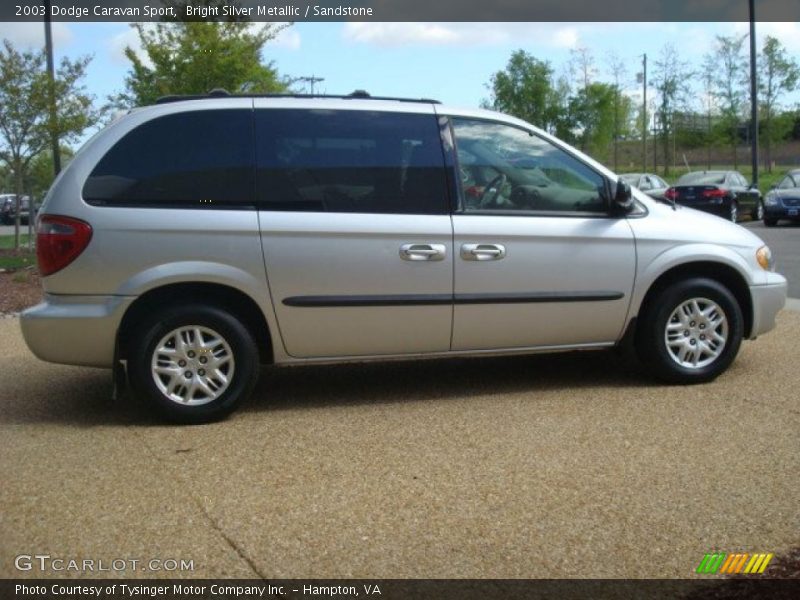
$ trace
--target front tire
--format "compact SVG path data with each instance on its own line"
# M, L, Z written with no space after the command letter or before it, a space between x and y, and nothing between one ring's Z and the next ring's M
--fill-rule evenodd
M767 218L766 216L763 220L766 227L774 227L778 224L778 219L774 218Z
M251 334L235 316L219 308L200 304L169 308L155 314L137 327L139 333L133 341L128 358L131 385L137 395L170 421L187 424L206 423L224 418L249 396L257 380L259 364L257 347Z
M743 335L743 319L741 309L735 298L725 286L713 280L705 278L694 278L674 283L661 290L650 300L640 316L636 344L638 353L643 363L654 376L668 383L691 384L711 381L727 369L737 354Z

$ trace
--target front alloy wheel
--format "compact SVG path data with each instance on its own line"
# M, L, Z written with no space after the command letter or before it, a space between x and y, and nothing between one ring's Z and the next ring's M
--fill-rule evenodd
M729 220L734 223L737 223L738 219L738 205L736 201L732 201L730 205L729 214Z
M743 316L738 302L728 288L714 280L702 277L673 282L662 288L649 297L637 320L636 349L643 363L655 376L667 382L688 384L710 381L726 370L736 356L744 333Z
M671 358L680 366L689 369L702 369L717 360L724 350L728 336L728 322L724 312L718 304L706 298L692 298L681 303L670 316L666 325L664 338Z

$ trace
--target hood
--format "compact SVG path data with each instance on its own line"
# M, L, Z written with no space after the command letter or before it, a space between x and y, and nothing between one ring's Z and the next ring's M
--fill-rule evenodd
M631 225L639 237L640 232L685 243L712 243L741 248L757 248L765 244L763 240L744 227L717 216L680 205L672 206L654 200L641 193L636 193L636 198L647 207L650 214L642 220L650 221L647 227L637 227L636 218L630 219Z
M800 199L800 188L792 188L788 189L774 189L768 192L768 196L776 197L781 199L788 198L795 198Z

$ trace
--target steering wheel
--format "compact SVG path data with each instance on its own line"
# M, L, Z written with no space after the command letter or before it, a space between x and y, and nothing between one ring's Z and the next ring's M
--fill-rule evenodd
M479 199L478 203L480 207L484 208L496 203L497 200L508 178L504 173L500 173L487 185L485 186L484 190Z

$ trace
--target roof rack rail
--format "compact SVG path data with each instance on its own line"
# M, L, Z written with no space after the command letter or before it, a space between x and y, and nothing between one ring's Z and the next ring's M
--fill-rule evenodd
M316 98L327 99L362 99L418 103L441 104L438 100L426 98L410 98L383 96L373 96L364 90L356 90L349 94L345 95L319 94L281 93L274 93L256 94L250 93L232 94L221 88L215 88L206 94L186 95L169 95L158 98L155 103L162 104L190 100L221 98L287 98L310 99Z

